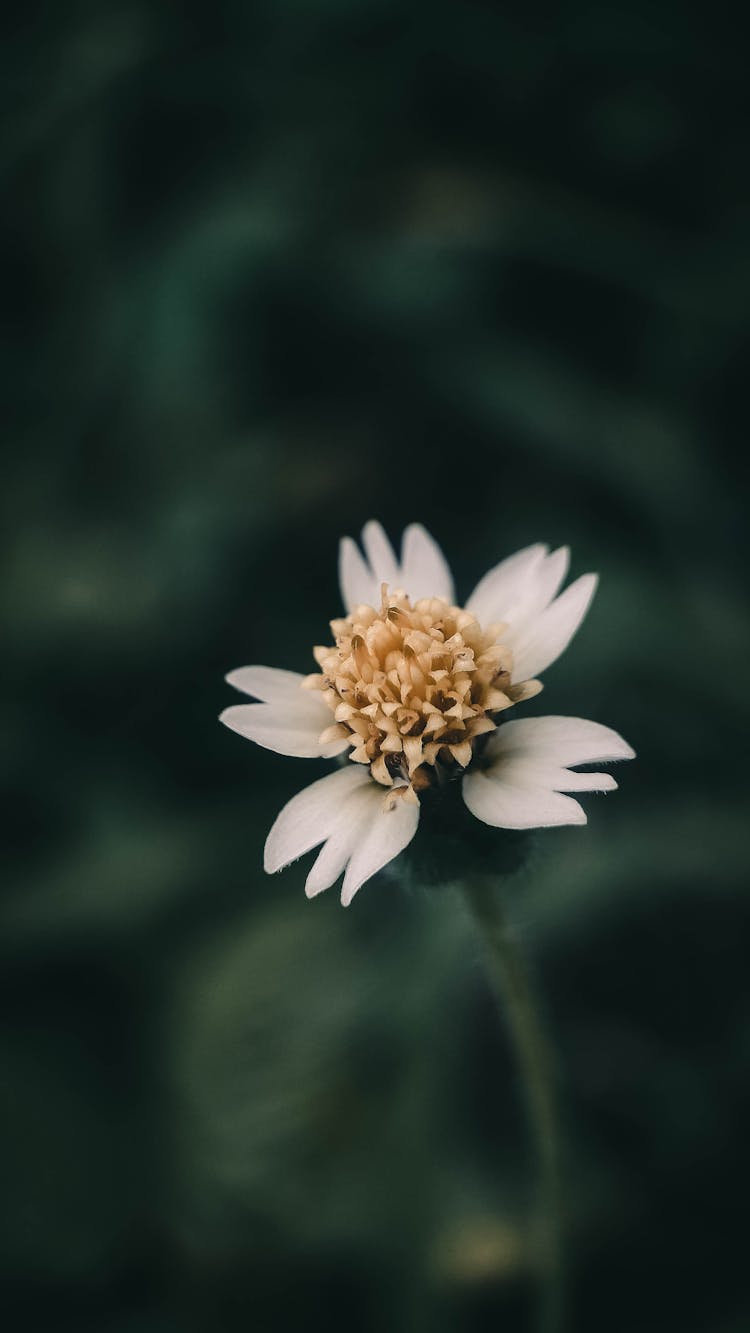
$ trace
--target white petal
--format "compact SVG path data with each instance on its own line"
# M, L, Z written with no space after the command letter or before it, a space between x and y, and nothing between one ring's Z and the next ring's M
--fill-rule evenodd
M339 827L345 827L347 799L365 785L373 785L368 769L361 765L351 764L330 774L306 787L285 805L272 826L265 843L264 868L269 873L274 873L322 842Z
M339 579L342 598L346 612L351 612L357 605L380 605L380 586L369 568L356 543L349 537L344 537L340 543L339 556Z
M372 519L363 527L362 538L366 560L350 537L341 540L339 556L339 576L342 596L347 612L364 603L376 607L380 605L382 583L387 583L391 589L403 588L412 600L433 596L444 597L451 602L454 597L453 581L447 562L437 543L420 524L411 524L405 531L402 543L402 560L400 565L381 525Z
M440 547L421 524L412 524L406 529L403 537L400 582L412 601L429 597L443 597L452 603L454 599L454 588L450 569Z
M570 547L561 547L544 558L540 565L535 567L529 590L521 614L516 613L512 623L529 618L545 609L556 595L567 575L570 559Z
M330 742L322 746L317 739L331 723L330 712L318 694L301 688L304 677L299 673L262 666L249 666L228 673L226 679L229 684L263 702L259 705L235 706L224 711L219 720L243 736L277 752L298 757L333 757L346 749L346 742Z
M579 578L545 609L514 630L512 621L504 639L514 651L513 679L519 681L536 676L560 656L572 638L585 616L597 585L597 575L588 574Z
M371 790L373 785L371 781L357 789L347 797L338 814L335 826L323 846L307 878L305 889L306 895L310 898L330 887L343 872L354 851L358 841L363 840L374 813L374 798ZM381 804L384 798L383 789L375 793Z
M222 712L219 720L226 726L263 747L284 755L295 757L332 757L346 749L347 741L337 741L321 744L319 737L330 723L330 713L323 701L312 693L302 695L309 703L282 704L278 703L261 703L231 706Z
M347 907L360 887L407 846L415 834L419 819L419 805L398 798L392 808L386 803L382 789L377 789L371 794L370 801L371 814L365 834L358 841L346 871L341 896L341 903Z
M500 780L489 771L469 772L463 779L463 796L468 809L481 821L492 826L511 829L523 829L571 824L586 824L586 815L580 805L572 798L551 790L514 786Z
M540 759L509 757L488 772L502 778L503 782L508 785L529 788L540 788L560 792L602 792L617 790L617 782L609 773L599 772L578 773Z
M494 759L501 756L509 760L518 757L545 761L552 765L566 767L579 764L632 759L636 753L621 736L612 729L593 721L574 717L544 716L544 717L514 720L503 724L491 738L486 751Z
M522 600L533 580L535 570L540 567L547 553L547 547L541 543L527 547L507 558L489 571L480 581L466 604L466 609L484 625L509 619L507 612Z
M242 692L264 702L288 702L296 698L305 677L300 673L264 666L249 666L230 671L225 678L227 683Z
M501 615L493 615L492 620L503 620L509 624L509 629L503 640L512 645L519 636L522 628L547 607L563 582L569 566L570 551L568 547L561 547L551 554L544 554L542 558L527 565L523 578L518 579L509 601L505 603Z
M394 552L381 524L371 519L365 526L362 532L362 541L369 564L379 590L381 583L386 582L392 587L398 586L399 568ZM379 592L376 605L380 604Z
M555 716L505 722L490 740L485 753L492 763L483 771L467 774L463 781L463 795L468 808L484 822L506 828L524 828L586 823L586 817L579 803L560 793L572 791L608 791L616 788L616 781L607 773L576 773L568 771L570 765L633 758L635 753L614 730L588 720Z
M366 766L350 765L312 784L290 800L277 817L266 841L264 864L267 873L273 873L321 843L325 844L307 878L306 893L311 897L329 887L348 865L342 891L342 903L348 905L358 888L404 848L412 838L418 824L419 806L398 799L390 810L389 793L373 781Z

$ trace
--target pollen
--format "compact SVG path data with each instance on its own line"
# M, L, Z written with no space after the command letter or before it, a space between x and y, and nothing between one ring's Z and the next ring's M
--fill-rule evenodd
M537 694L542 687L538 680L513 682L513 656L510 647L501 641L506 625L496 623L483 628L473 615L441 598L427 598L412 603L404 591L389 592L388 585L382 584L380 609L361 604L346 618L331 621L334 644L313 649L320 671L307 677L303 687L320 691L332 714L331 726L322 733L321 742L348 741L352 761L370 766L372 777L385 787L406 785L417 792L437 779L468 767L482 738L495 730L499 715L514 704Z

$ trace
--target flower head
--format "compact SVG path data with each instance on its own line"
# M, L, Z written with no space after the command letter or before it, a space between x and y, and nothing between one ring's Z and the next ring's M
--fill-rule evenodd
M273 826L266 843L265 868L271 873L323 843L306 883L308 897L332 885L343 872L342 903L347 904L361 885L408 845L418 825L420 792L459 777L467 808L485 824L513 829L587 822L585 812L569 792L614 790L616 783L608 773L572 772L574 766L634 757L632 749L613 730L582 719L551 717L506 721L506 711L542 690L538 675L563 652L588 610L597 577L585 574L557 596L568 570L568 550L534 545L504 560L485 575L463 609L455 603L451 573L438 546L419 524L406 529L399 563L380 525L371 521L363 530L364 557L350 538L341 541L340 580L346 615L331 622L332 643L313 649L319 670L306 677L270 667L244 667L227 675L228 682L260 702L225 709L220 720L241 734L279 753L304 757L334 757L348 752L349 763L303 790L286 805Z

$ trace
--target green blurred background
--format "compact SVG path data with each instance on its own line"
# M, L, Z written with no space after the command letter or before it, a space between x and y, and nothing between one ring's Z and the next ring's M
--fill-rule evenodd
M533 965L556 1050L565 1128L570 1327L575 1333L736 1333L750 1327L746 1256L750 1028L744 755L750 634L744 582L746 331L750 273L745 53L720 8L579 5L519 7L378 0L32 3L5 20L2 61L4 516L4 805L10 844L2 898L2 1275L13 1328L131 1333L297 1328L450 1333L529 1328L536 1256L528 1238L533 1177L513 1054L484 979L481 947L456 891L383 874L343 912L334 891L309 904L302 891L307 862L269 880L261 870L264 835L283 802L326 767L264 753L218 726L226 669L255 661L303 670L338 606L336 540L377 515L395 539L406 522L421 519L445 546L463 597L491 563L532 540L572 544L574 574L598 568L603 582L586 625L526 713L577 713L617 727L639 751L614 797L587 799L590 826L539 833L507 888L514 928Z

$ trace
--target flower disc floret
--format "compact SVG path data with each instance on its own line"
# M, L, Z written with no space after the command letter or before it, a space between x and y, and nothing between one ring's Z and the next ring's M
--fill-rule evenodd
M344 739L351 747L350 760L368 765L375 780L384 786L406 782L417 790L429 784L437 772L458 765L462 770L470 765L478 740L496 729L495 717L515 703L536 694L542 687L537 679L513 683L513 652L502 640L503 622L482 627L474 615L439 596L412 601L403 590L391 591L382 584L380 609L360 604L347 617L330 622L335 644L313 649L320 671L306 678L305 688L319 691L333 714L332 725L321 734L321 744Z

